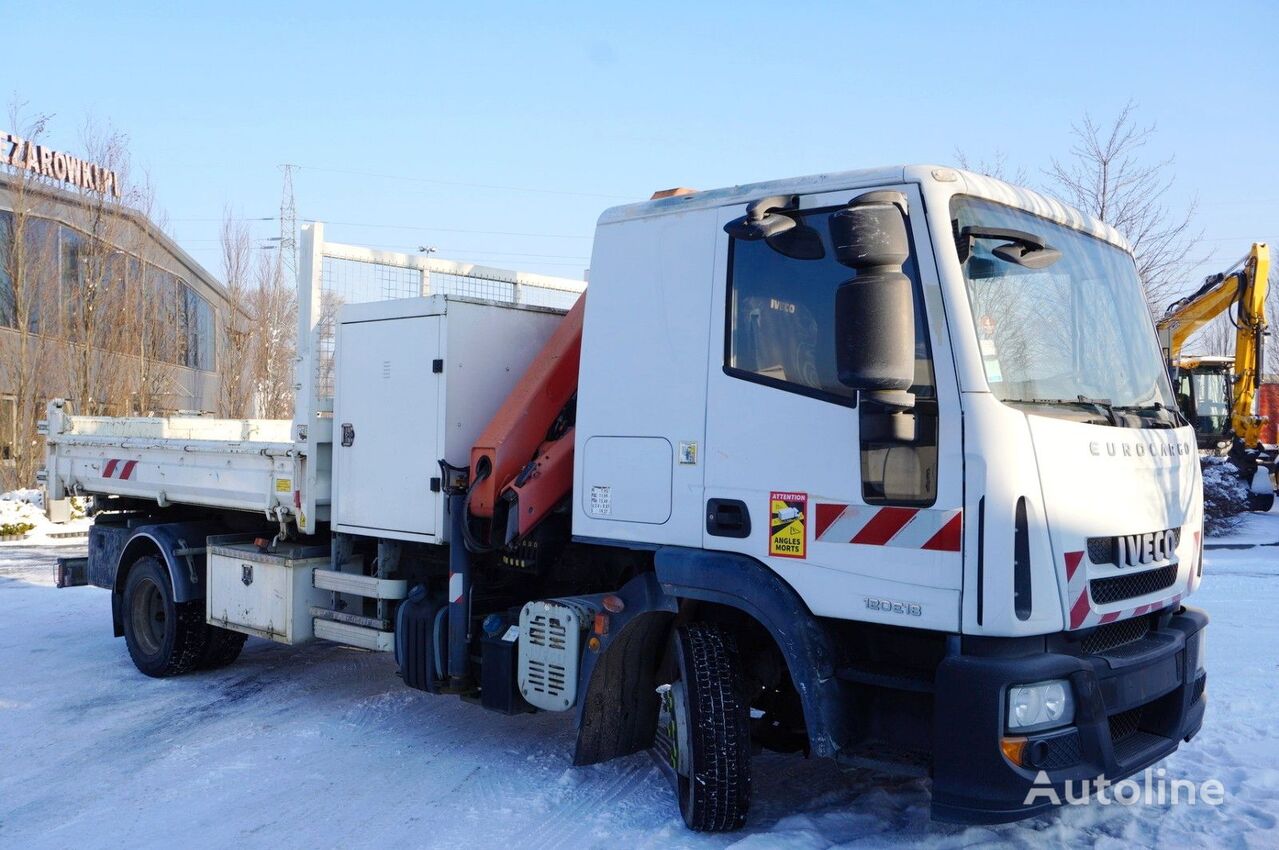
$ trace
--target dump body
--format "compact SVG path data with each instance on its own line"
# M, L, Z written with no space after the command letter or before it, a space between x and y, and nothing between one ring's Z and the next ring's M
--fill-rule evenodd
M178 504L261 513L273 518L294 508L296 444L291 440L291 422L278 420L229 420L200 417L126 418L71 416L61 400L50 403L45 424L47 451L44 482L51 500L80 495L98 495L136 498L160 504Z

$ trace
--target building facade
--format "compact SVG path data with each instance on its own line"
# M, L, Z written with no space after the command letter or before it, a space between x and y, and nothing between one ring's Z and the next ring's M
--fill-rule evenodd
M66 398L75 413L93 415L148 415L219 411L219 342L243 315L235 310L225 287L122 196L114 173L95 167L95 180L87 180L89 166L76 160L84 177L76 182L58 176L71 170L37 147L34 167L0 143L0 177L0 474L0 484L24 486L40 448L34 427L49 397ZM0 133L0 142L14 138Z

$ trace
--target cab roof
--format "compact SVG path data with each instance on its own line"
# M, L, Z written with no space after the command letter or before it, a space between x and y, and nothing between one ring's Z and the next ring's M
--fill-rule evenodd
M597 222L601 225L662 215L729 206L744 205L755 199L782 194L815 194L897 183L933 184L954 189L954 194L970 194L1022 209L1042 217L1088 233L1130 251L1128 243L1113 227L1045 195L987 176L946 166L919 164L891 166L829 173L746 184L681 194L613 207L604 211Z

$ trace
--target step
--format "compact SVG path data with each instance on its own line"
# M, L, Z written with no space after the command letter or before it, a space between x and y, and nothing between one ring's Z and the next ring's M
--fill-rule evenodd
M342 611L336 611L320 606L310 606L310 614L316 618L360 626L380 631L388 631L392 630L391 620L349 613Z
M900 669L877 669L866 666L846 666L836 669L836 677L843 680L885 688L931 694L934 690L934 681L925 672Z
M394 633L389 631L381 631L360 626L317 618L313 618L313 631L316 638L375 651L384 652L394 651Z
M866 741L849 748L842 749L836 753L836 762L843 770L866 769L889 775L916 777L927 777L931 771L931 757L926 753L907 749L884 742L876 741Z
M409 583L405 580L393 580L317 568L313 572L313 584L315 588L375 599L392 600L404 599L407 594Z

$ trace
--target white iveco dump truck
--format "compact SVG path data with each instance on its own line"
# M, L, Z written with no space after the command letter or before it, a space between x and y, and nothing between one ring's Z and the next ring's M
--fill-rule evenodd
M296 420L292 422L81 418L54 401L47 420L49 496L98 496L87 562L64 564L62 581L110 588L114 626L141 672L163 677L231 663L248 634L292 644L316 638L394 653L405 686L466 697L495 712L572 711L577 723L576 765L652 749L670 773L685 822L699 830L742 826L752 797L751 754L763 747L931 777L934 817L967 822L1012 821L1044 810L1046 795L1027 796L1041 772L1061 791L1066 780L1127 777L1169 754L1200 729L1205 709L1204 614L1182 603L1202 579L1202 495L1194 433L1179 414L1129 251L1114 230L1044 197L973 174L926 166L859 171L697 192L679 189L603 213L595 237L588 295L581 283L325 244L319 224L304 231Z

